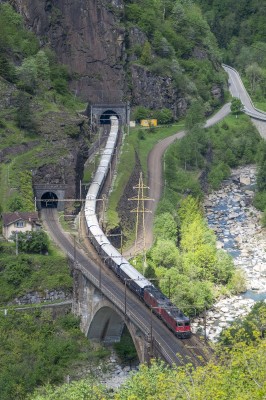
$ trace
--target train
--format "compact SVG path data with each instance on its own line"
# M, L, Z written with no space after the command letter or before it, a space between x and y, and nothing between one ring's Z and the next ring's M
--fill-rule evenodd
M190 319L179 309L156 287L127 261L111 243L100 226L96 213L97 201L107 177L117 144L119 132L119 119L115 116L110 116L110 132L97 169L86 195L84 210L89 239L97 252L107 265L122 282L151 309L153 313L157 315L177 337L183 339L191 337Z

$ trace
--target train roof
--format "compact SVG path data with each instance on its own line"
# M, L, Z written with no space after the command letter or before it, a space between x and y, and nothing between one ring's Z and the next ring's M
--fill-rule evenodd
M183 312L175 306L173 304L172 306L166 309L165 310L169 316L170 316L177 321L181 321L179 320L185 321L189 321L189 317L185 316Z
M86 221L89 229L90 228L93 226L95 226L99 227L99 223L97 218L95 214L90 214L85 212Z
M90 231L91 235L95 237L95 239L100 246L104 245L102 244L110 243L108 239L105 235L101 228L100 229L99 225L91 225L89 229L90 229Z
M104 244L102 247L103 251L106 253L106 257L108 258L112 258L115 263L118 266L120 266L122 262L123 258L123 257L111 243L109 242L108 244Z
M171 306L172 304L168 298L157 288L153 286L152 287L148 289L150 295L155 298L158 304L158 305L163 306Z
M148 280L131 265L131 264L127 262L122 264L121 265L120 267L123 272L127 275L128 279L134 280L135 283L140 287L144 289L145 287L150 286L152 285L150 281Z

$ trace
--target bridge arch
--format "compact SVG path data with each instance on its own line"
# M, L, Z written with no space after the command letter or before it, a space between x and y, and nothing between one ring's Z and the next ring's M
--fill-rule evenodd
M130 333L132 339L140 362L144 362L143 337L142 332L138 331L134 325L130 323L129 319L125 319L124 315L113 306L108 300L106 302L104 299L96 305L92 314L93 316L89 323L87 331L87 335L88 339L93 340L98 342L102 342L107 344L119 342L125 325Z

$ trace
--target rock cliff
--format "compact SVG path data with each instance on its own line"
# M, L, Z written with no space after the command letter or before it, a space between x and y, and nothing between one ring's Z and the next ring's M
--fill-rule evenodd
M60 62L68 66L71 76L70 87L73 93L89 104L94 103L115 103L129 101L132 106L142 105L150 109L171 108L174 117L184 116L192 97L189 93L188 84L178 87L171 77L153 73L150 69L142 65L135 53L136 48L142 49L148 38L138 27L132 25L127 26L124 18L125 10L124 0L74 0L9 0L23 16L27 28L36 33L43 46L47 45L54 50ZM223 95L221 87L210 88L211 98L221 102ZM194 48L193 58L202 60L209 57L207 52L201 48Z
M123 67L124 57L124 29L119 22L119 16L123 9L123 2L119 0L107 1L89 0L78 0L74 1L64 0L13 0L12 3L19 12L23 15L27 28L35 32L39 38L43 46L48 45L55 51L61 63L68 65L72 78L70 86L73 92L85 101L96 102L110 101L115 102L121 101L125 90L124 84L125 80Z

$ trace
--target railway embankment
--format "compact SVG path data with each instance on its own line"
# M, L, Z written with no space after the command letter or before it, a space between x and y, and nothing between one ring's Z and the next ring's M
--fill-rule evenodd
M252 206L252 201L254 194L256 179L255 175L256 171L255 166L245 166L233 170L230 178L223 183L221 189L210 194L206 198L204 204L205 211L209 226L215 231L218 239L217 246L228 252L233 256L235 266L243 271L246 279L246 284L247 290L241 295L222 299L214 305L214 307L206 313L207 335L210 340L215 340L223 329L228 326L234 320L247 314L256 301L266 299L266 233L260 223L261 213ZM203 315L194 321L193 327L195 331L204 325L204 320Z

